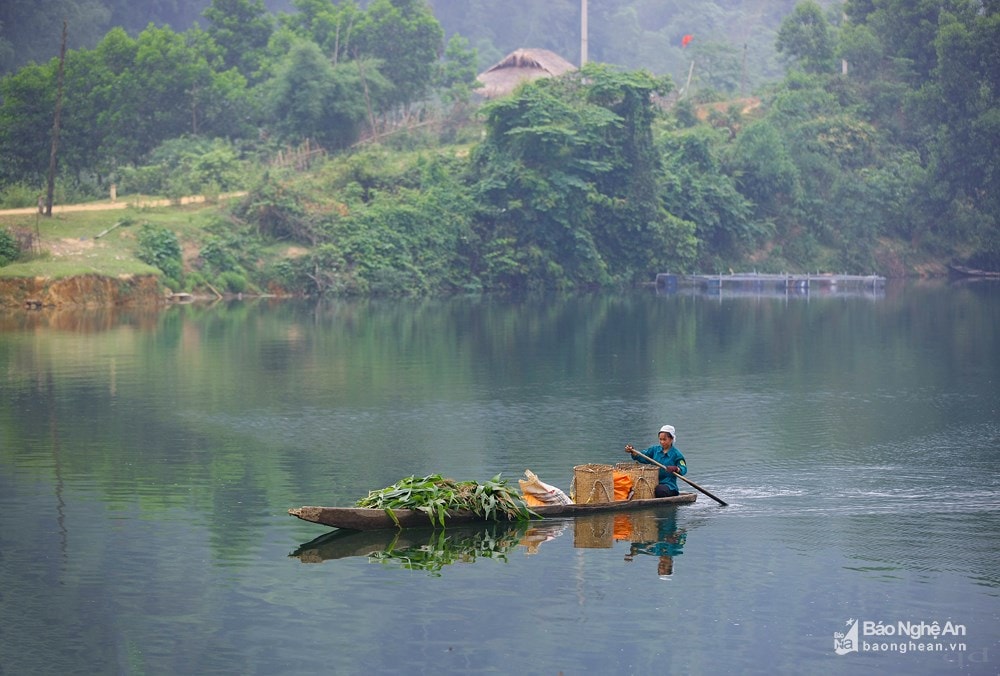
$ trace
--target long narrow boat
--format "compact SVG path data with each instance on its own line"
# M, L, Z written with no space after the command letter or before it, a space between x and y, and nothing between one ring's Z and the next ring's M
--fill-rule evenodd
M959 265L948 265L950 271L957 276L975 278L1000 279L1000 271L977 269Z
M384 510L371 508L304 506L288 510L289 514L306 521L336 528L364 531L397 528L427 527L431 524L428 515L420 510L402 509L393 510L399 526ZM666 505L695 502L697 493L683 492L676 496L672 497L598 503L538 506L531 509L542 518L564 518L603 512L622 511ZM446 519L446 524L462 524L488 521L482 516L470 511L452 511Z

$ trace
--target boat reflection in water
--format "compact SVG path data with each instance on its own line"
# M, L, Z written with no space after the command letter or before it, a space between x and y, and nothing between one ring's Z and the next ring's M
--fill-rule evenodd
M302 545L289 556L299 558L302 563L319 563L327 560L363 556L369 560L393 567L427 571L438 576L445 566L455 563L472 563L480 559L492 559L507 560L507 555L517 547L529 529L529 522L502 522L448 527L444 529L417 529L366 531L336 530Z
M445 566L455 563L472 563L481 559L507 560L509 555L520 547L527 556L538 554L545 544L571 531L574 549L613 549L616 543L629 542L629 550L624 560L631 563L638 553L659 556L658 575L664 577L673 574L673 558L681 553L687 533L677 527L675 508L646 511L595 514L566 519L547 519L542 521L487 523L449 527L445 529L417 529L366 531L337 530L303 544L289 555L305 563L319 563L327 560L360 557L392 567L425 571L438 576Z
M611 548L616 542L629 542L629 550L623 559L631 563L639 553L658 557L657 574L663 580L673 574L673 559L682 553L686 538L686 530L678 528L675 509L603 515L598 519L577 519L574 536L574 546L578 548Z
M625 561L631 562L637 554L644 554L658 557L657 574L661 579L665 579L673 574L674 557L683 553L683 549L686 539L686 531L677 527L675 510L672 510L650 523L643 523L641 528L637 528L629 535L630 545L629 553L625 557Z

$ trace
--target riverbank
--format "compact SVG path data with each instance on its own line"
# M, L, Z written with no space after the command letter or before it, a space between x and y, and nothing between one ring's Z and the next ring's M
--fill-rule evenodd
M10 229L27 253L20 260L0 268L0 306L36 309L44 307L157 304L238 297L287 295L285 281L248 283L250 267L285 265L290 270L296 260L310 252L306 247L280 239L260 245L250 254L235 248L220 252L220 232L230 233L225 204L246 194L230 193L211 198L201 196L167 199L145 196L129 196L120 200L71 205L55 205L52 217L44 217L31 208L0 211L0 228ZM901 242L880 239L875 257L881 274L889 278L920 277L945 277L949 273L944 261L924 258ZM176 235L184 274L178 279L168 279L160 269L140 260L138 236L147 224ZM242 273L207 272L202 252L208 250L215 256L244 255Z
M70 306L91 307L164 303L167 297L157 275L129 275L118 277L110 277L97 274L86 274L55 279L42 277L12 277L0 278L0 305L30 309Z
M19 241L24 252L22 259L0 268L0 306L9 308L78 307L155 304L201 298L190 294L178 294L179 289L165 289L162 271L138 259L136 231L140 224L152 224L168 228L186 243L186 255L190 258L197 256L199 242L204 238L206 226L218 215L220 203L239 197L246 193L228 193L212 199L197 195L174 199L139 196L113 201L53 206L53 217L42 216L34 209L12 209L0 211L0 228L8 228ZM217 299L222 294L211 294L208 298Z

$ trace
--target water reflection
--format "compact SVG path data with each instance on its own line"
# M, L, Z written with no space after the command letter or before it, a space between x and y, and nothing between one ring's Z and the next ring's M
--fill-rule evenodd
M527 522L478 524L442 529L424 528L370 531L335 530L301 545L289 555L305 563L319 563L330 560L359 557L391 567L426 571L438 576L444 567L456 563L473 563L482 559L507 561L510 554L520 547L526 556L537 555L544 546L571 531L573 549L613 549L617 543L628 542L630 547L624 561L632 562L638 553L659 557L657 573L661 577L673 574L673 558L681 554L686 540L687 531L677 526L676 509L585 515L570 519Z
M516 548L528 530L526 523L493 523L467 527L453 527L445 529L419 529L367 531L336 530L302 545L289 556L299 558L302 563L318 563L328 560L362 556L387 566L413 570L423 570L438 575L445 566L457 563L472 563L480 559L492 559L507 560L507 554Z
M657 519L640 521L637 526L633 526L625 536L631 541L629 552L625 557L625 562L632 562L637 554L644 554L658 557L657 575L662 579L672 576L674 568L674 557L682 555L688 531L678 527L674 510Z

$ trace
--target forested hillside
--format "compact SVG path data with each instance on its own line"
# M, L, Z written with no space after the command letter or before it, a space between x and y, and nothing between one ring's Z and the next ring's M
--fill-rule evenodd
M506 98L484 103L474 95L474 80L487 54L525 45L517 36L535 34L544 46L578 58L579 13L566 20L576 1L505 3L468 2L292 0L293 11L272 12L261 0L212 0L194 26L183 30L152 24L134 32L114 27L91 46L18 69L0 80L0 202L8 206L34 203L49 174L55 111L59 114L57 198L65 201L106 195L112 182L120 192L169 195L249 189L251 194L205 239L199 256L170 267L173 284L191 285L233 272L261 288L271 284L314 293L434 292L473 289L572 288L634 283L663 270L711 272L733 268L824 270L902 275L959 261L1000 268L1000 180L997 173L1000 7L994 0L851 0L837 10L807 0L774 15L779 3L685 3L691 10L665 11L659 2L592 3L589 68L526 86ZM774 37L765 63L745 79L740 48L757 29ZM275 241L295 245L295 256L261 265L259 252ZM771 82L764 76L779 63L788 71ZM754 7L762 23L746 19Z

